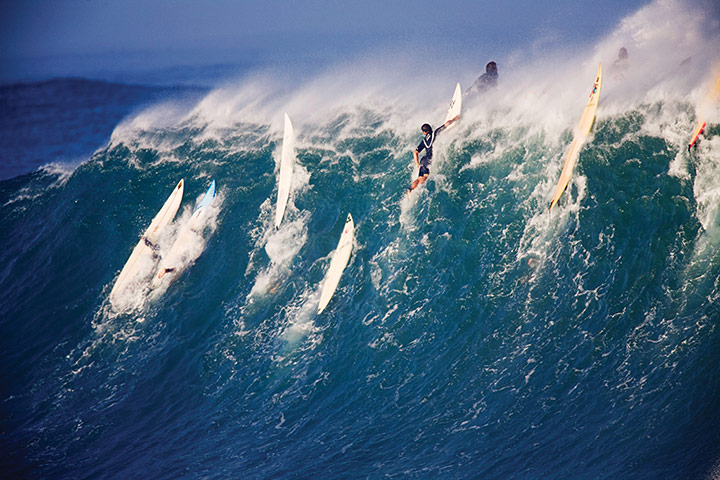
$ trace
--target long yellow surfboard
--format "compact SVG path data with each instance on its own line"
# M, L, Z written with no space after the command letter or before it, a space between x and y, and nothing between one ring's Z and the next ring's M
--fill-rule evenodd
M550 211L554 207L567 187L576 163L580 150L587 138L593 125L598 105L602 82L602 65L600 64L598 68L597 75L588 100L579 123L575 132L574 138L566 155L565 162L550 205Z
M688 152L695 145L698 140L699 136L703 133L706 126L706 122L701 118L699 118L693 131L690 141L688 145ZM717 79L714 87L711 93L705 103L710 103L716 100L720 92L720 74Z

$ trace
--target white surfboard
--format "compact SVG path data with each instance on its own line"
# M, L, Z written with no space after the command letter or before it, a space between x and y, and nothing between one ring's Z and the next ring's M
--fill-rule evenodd
M162 285L166 287L171 283L193 262L197 259L202 252L203 244L202 235L206 220L204 216L207 212L207 208L211 205L215 197L216 185L214 179L210 186L188 221L180 230L169 252L163 256L152 280L151 288L156 289Z
M338 285L339 281L351 255L354 238L354 223L351 215L349 213L338 244L325 277L318 309L318 315L326 308Z
M278 182L278 193L275 220L275 227L279 229L286 207L290 191L293 168L295 157L295 139L293 127L289 117L285 112L285 119L283 143Z
M597 75L584 111L576 129L574 138L566 155L566 159L549 208L551 210L557 203L562 194L566 189L573 172L581 148L585 142L589 134L594 122L599 100L602 83L602 65L600 64L598 68Z
M461 90L460 83L458 82L455 89L446 118L445 117L445 122L458 116L461 114L462 102L462 94ZM453 124L447 127L449 128L455 124Z
M122 270L110 294L111 305L118 311L123 310L130 306L128 302L123 300L123 294L133 282L140 281L151 272L154 265L156 253L153 247L157 242L163 230L173 219L181 203L184 189L184 180L181 179L161 209L156 215L136 246Z

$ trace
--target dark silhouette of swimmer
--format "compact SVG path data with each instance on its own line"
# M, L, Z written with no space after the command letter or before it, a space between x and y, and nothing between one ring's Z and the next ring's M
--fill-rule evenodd
M496 62L492 61L486 65L486 72L477 79L476 81L465 93L469 95L485 91L496 87L498 80L498 71Z
M621 47L618 53L618 57L613 64L613 67L618 70L625 70L629 67L628 52L625 47Z

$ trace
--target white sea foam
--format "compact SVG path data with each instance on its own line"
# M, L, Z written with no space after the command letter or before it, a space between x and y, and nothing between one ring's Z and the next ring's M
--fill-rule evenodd
M296 161L293 167L293 173L289 197L282 223L279 228L275 229L273 224L276 205L277 190L275 189L272 196L263 203L259 219L261 225L246 273L246 276L254 267L255 263L254 259L264 250L270 263L258 273L254 284L246 300L250 302L262 296L275 293L285 277L289 274L291 264L307 240L307 226L310 216L308 211L300 211L295 207L294 200L309 184L310 178L310 172L302 165ZM282 145L279 145L275 156L276 162L276 175L279 171Z
M317 308L320 296L320 292L310 287L303 292L293 304L285 308L286 323L279 338L285 344L281 346L281 352L287 352L292 350L302 342L309 338L312 344L317 344L320 340L320 332L316 326L314 320L317 315Z
M149 299L154 300L162 296L171 284L189 267L198 259L205 249L207 242L218 226L218 218L224 198L222 189L216 196L210 205L206 206L193 221L192 216L196 206L205 194L199 195L194 205L187 205L181 217L173 222L173 228L168 231L161 240L159 268L173 268L172 272L165 273L160 282L154 278L161 273L157 268L153 275Z
M431 178L437 191L453 194L452 175L513 163L500 180L517 190L525 219L516 253L517 260L539 264L552 249L568 221L578 220L581 202L587 197L586 178L576 171L561 202L551 215L546 211L574 130L582 112L599 62L603 64L605 76L596 123L629 114L642 116L640 131L628 131L617 143L643 136L660 137L679 152L668 166L669 174L688 181L691 166L696 167L694 191L698 204L698 217L707 231L717 222L720 193L717 186L718 173L713 161L719 148L715 139L700 142L698 160L690 159L683 151L703 98L712 83L718 45L717 20L700 4L674 0L656 0L626 18L612 31L594 43L549 52L542 41L498 61L500 68L499 88L465 101L461 122L438 140ZM113 135L113 139L168 148L174 144L153 143L152 136L138 138L137 132L192 125L200 130L191 140L197 144L210 139L222 141L218 148L248 148L247 144L227 146L221 143L248 125L261 125L255 146L263 146L281 135L283 110L292 117L300 134L299 149L326 150L318 164L318 172L330 167L344 154L357 166L358 155L342 146L342 141L388 129L396 137L389 147L394 162L407 164L407 183L415 179L411 153L420 136L418 128L425 121L436 126L444 116L456 80L466 88L476 79L476 55L446 69L422 68L423 75L417 76L419 64L405 60L407 52L373 52L368 56L334 66L309 79L269 69L228 82L191 107L165 115L162 108L151 109L125 122ZM244 302L250 303L277 291L285 280L292 277L292 266L307 240L307 225L313 212L298 211L291 196L284 223L277 232L271 228L275 191L261 207L246 276L253 284ZM421 216L434 199L427 185L394 203L397 212L389 221L399 223L404 236L412 237L422 226ZM401 248L390 238L388 248L372 259L377 264L371 271L373 286L387 296L387 284L404 266L393 252ZM301 196L309 187L310 171L297 163L291 192ZM473 155L465 164L455 163L465 145L476 140L487 145L487 153ZM311 321L303 313L296 314L287 331L303 331ZM624 71L614 65L620 46L629 49L629 65ZM369 128L363 111L381 118ZM470 199L468 212L483 199ZM171 154L161 161L173 161Z
M49 191L59 189L65 186L67 182L75 171L83 162L80 158L75 161L65 162L52 162L38 168L37 171L54 178L49 184L44 182L40 185L33 183L28 184L22 188L11 198L2 207L10 206L15 203L25 201L30 202L42 196Z

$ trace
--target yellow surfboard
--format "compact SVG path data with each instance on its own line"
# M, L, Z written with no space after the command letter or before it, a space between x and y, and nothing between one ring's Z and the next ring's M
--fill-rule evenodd
M703 132L706 126L706 122L700 119L697 123L692 135L690 141L688 145L688 152L696 144L699 137Z
M688 147L688 152L695 145L698 140L699 136L703 133L706 126L706 122L701 118L699 118L694 129L689 142ZM714 87L708 98L704 104L709 104L716 100L720 92L720 74L717 79Z
M589 134L594 122L600 94L602 82L602 65L600 64L598 68L597 75L588 100L579 123L575 132L574 138L566 155L565 162L550 205L550 211L555 206L562 194L566 189L573 172L580 150L587 138Z

